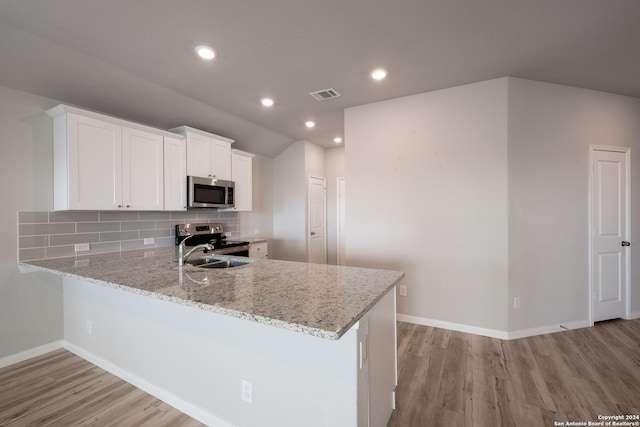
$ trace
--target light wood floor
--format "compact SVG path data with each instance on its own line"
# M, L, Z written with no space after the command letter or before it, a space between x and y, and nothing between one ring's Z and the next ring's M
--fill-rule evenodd
M72 426L203 426L202 424L126 382L77 356L65 350L59 350L7 367L0 369L0 426L16 427L27 426L67 427Z
M398 323L398 340L399 384L397 390L397 405L388 427L440 426L472 427L520 426L524 427L553 426L555 421L597 421L597 415L640 415L640 319L636 320L605 322L594 327L510 341L505 341L441 329L402 323ZM127 383L65 350L59 350L0 370L0 426L202 426L198 422Z
M554 421L598 421L598 415L640 415L640 319L629 321L617 320L598 324L594 327L508 341L405 323L398 323L398 344L399 382L396 395L397 408L392 416L388 427L425 426L461 426L472 427L521 426L525 427L554 426Z

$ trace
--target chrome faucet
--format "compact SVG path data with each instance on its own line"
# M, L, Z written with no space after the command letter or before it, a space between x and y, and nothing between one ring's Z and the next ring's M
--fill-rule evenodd
M187 240L194 236L192 235L182 240L178 247L178 266L183 266L186 261L191 254L195 251L199 249L203 249L207 251L213 251L215 246L210 243L205 243L197 245L190 249L186 254L184 253L185 249L185 244Z

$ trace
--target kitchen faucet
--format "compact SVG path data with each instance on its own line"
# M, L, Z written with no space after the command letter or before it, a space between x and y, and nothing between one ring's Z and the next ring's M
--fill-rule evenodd
M195 235L191 235L182 240L178 247L178 266L183 266L186 261L191 254L195 251L199 249L203 249L206 251L213 251L214 247L211 243L207 243L199 244L190 249L186 254L184 252L185 248L185 244L187 240Z

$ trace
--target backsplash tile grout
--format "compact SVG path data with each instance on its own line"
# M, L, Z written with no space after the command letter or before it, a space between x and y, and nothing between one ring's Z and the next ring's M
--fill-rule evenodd
M87 211L20 211L17 216L18 220L18 253L19 261L76 256L100 253L116 252L135 249L152 249L156 247L171 246L175 244L175 225L192 222L213 223L223 224L226 233L232 238L238 238L240 233L238 213L234 212L202 211L152 212L148 211ZM77 243L89 243L90 247L88 251L74 252ZM145 238L153 238L155 243L147 245L143 244Z

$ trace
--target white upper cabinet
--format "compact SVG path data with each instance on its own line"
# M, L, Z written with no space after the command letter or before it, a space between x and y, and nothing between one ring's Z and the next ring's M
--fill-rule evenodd
M187 151L187 175L202 177L208 177L212 175L211 159L212 159L210 138L196 134L192 134L187 137L187 143L186 147Z
M212 177L227 180L232 180L231 148L231 143L217 138L223 138L221 137L216 137L211 139L212 143L212 163L213 167L212 172Z
M122 127L122 138L123 154L122 158L123 168L123 206L128 209L139 210L164 210L164 144L163 135Z
M186 141L182 138L176 135L176 137L164 137L164 188L165 192L164 196L165 210L173 211L186 210L187 198L186 190L187 186L186 179Z
M121 126L71 113L66 113L54 118L54 210L104 210L117 209L122 206L122 145Z
M232 179L235 183L235 189L234 193L235 201L235 211L252 211L252 159L255 155L238 150L232 150Z
M168 132L69 106L60 105L47 111L54 121L54 210L116 210L120 209L141 210L164 210L164 154L163 135L173 135Z
M235 141L230 139L196 129L186 126L182 126L169 131L186 136L187 146L187 175L202 177L216 178L226 180L231 180L231 144Z

